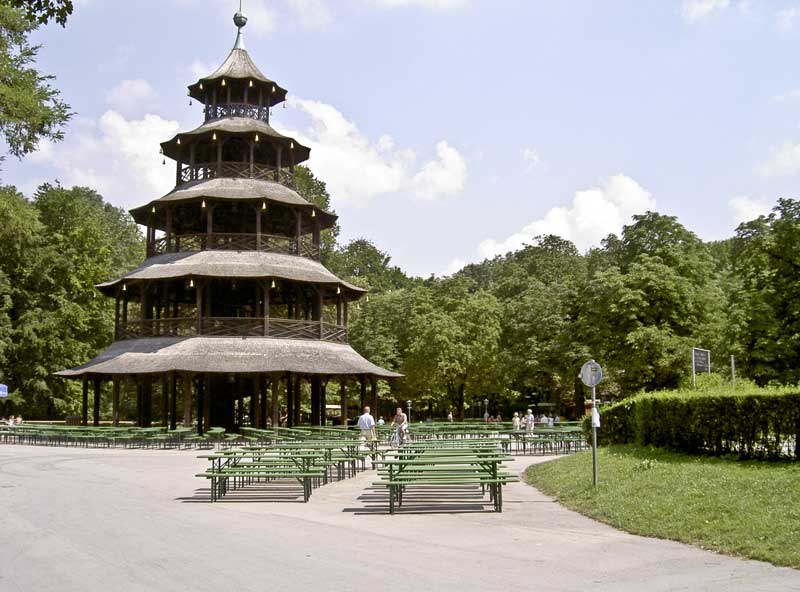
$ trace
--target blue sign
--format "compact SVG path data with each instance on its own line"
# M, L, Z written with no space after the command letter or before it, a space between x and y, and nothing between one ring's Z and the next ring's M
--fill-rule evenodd
M7 398L8 396L8 389L7 385L3 384L0 384L0 398Z

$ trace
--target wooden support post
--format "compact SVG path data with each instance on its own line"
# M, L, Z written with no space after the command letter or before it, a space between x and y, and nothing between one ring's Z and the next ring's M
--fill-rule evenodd
M120 292L118 288L116 295L115 302L115 329L114 334L115 340L119 340L120 336L120 308L121 310L120 301Z
M221 138L217 140L217 165L216 169L217 171L216 175L217 177L221 176L222 160L222 146L223 142Z
M143 386L143 427L151 427L152 423L152 397L153 385L151 377L147 377Z
M311 397L311 414L310 423L313 427L319 425L319 383L317 378L312 376L310 381L311 391L310 395Z
M371 380L371 397L373 413L377 414L379 411L379 404L377 386L377 382L373 377Z
M175 372L170 372L170 414L169 429L174 431L177 427L177 376Z
M366 376L363 375L359 377L360 385L360 410L363 411L363 409L367 404L367 397ZM377 413L377 409L373 409L373 413Z
M202 298L203 286L200 282L200 280L198 280L195 287L196 295L196 306L197 336L202 335L203 331L203 323L202 319L203 315L202 304Z
M93 426L99 426L100 416L101 390L101 382L100 378L95 378L93 382L94 391L93 420Z
M142 427L143 423L142 408L143 410L143 389L141 384L137 379L135 384L136 396L136 423L137 427Z
M112 378L112 424L115 428L119 426L119 414L121 378L116 376Z
M343 308L344 306L343 315L343 323L346 328L348 325L348 302L346 299L344 302Z
M267 389L271 380L268 375L260 375L259 385L260 403L260 414L259 423L262 429L267 427L267 411L269 407L267 399Z
M270 303L270 281L266 280L263 284L263 290L264 294L263 297L264 303L263 308L264 330L264 337L269 336Z
M280 413L278 385L277 377L274 379L270 380L271 415L272 423L272 427L280 427Z
M165 252L167 253L172 252L172 207L167 207L166 212L165 236L166 244Z
M87 375L83 375L82 392L82 396L81 419L81 425L86 426L88 425L88 379Z
M192 389L193 375L188 373L183 373L181 379L183 398L184 411L183 426L186 427L190 427L192 422Z
M259 400L260 390L260 375L255 375L253 378L253 390L250 399L250 425L255 428L259 428L260 410Z
M262 211L261 206L256 205L255 209L256 215L256 250L259 251L261 250L262 218Z
M336 308L337 312L337 326L342 326L342 312L343 314L342 297L340 293L337 296Z
M161 427L168 427L169 403L169 377L167 373L162 374L161 387Z
M343 376L340 380L340 403L341 409L340 408L341 425L346 428L348 424L348 410L347 387L347 380Z
M210 385L210 376L206 373L203 378L204 382L204 386L203 390L204 394L203 409L203 423L207 431L211 426L210 421L211 397L212 395Z
M204 403L204 389L205 383L202 375L199 375L196 380L197 404L196 418L197 422L197 432L199 436L203 436L205 427L203 421L204 413L203 415Z
M302 392L302 377L300 374L296 374L295 377L294 400L294 425L299 425L300 423L301 410Z
M302 212L299 208L295 211L296 217L295 247L295 255L302 255Z
M327 425L327 380L320 379L320 385L319 389L320 395L320 410L319 425L323 426Z
M287 420L287 427L293 427L295 424L294 405L293 386L293 381L291 373L286 373L285 378L286 382Z

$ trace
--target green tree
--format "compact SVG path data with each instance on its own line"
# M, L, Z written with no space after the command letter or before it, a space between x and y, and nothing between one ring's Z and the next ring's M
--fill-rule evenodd
M331 208L330 196L325 183L314 175L308 167L302 165L295 167L295 182L297 192L307 201L328 212L335 215L335 211ZM326 264L335 247L340 228L337 222L333 227L321 233L320 255L322 262Z
M19 158L35 150L42 139L57 141L63 138L63 127L70 118L69 106L59 99L59 91L51 86L52 76L42 74L34 67L39 46L32 46L27 38L38 25L20 10L5 3L0 3L0 132L4 137L10 153ZM32 15L41 14L40 20L49 18L47 8L40 3L25 3Z
M12 188L4 188L0 193L0 213L4 222L0 231L0 240L13 247L0 251L0 277L5 277L7 289L0 299L0 342L5 344L5 372L10 388L24 399L26 413L43 418L77 410L79 405L78 385L51 376L54 371L83 363L108 344L113 336L113 302L96 292L94 285L117 275L137 264L143 257L142 238L135 224L124 212L105 203L96 192L83 188L66 189L59 186L42 185L30 203Z
M388 254L380 250L369 240L363 238L351 241L345 245L336 249L330 256L328 260L328 267L340 277L353 283L367 288L373 293L382 293L410 286L412 282L401 269L390 264L391 258Z

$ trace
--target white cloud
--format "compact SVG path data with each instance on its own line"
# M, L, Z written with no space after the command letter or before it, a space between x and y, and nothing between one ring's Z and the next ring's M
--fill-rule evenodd
M467 262L459 258L455 258L450 262L440 275L443 277L452 275L456 273L462 269L467 265Z
M466 160L457 150L449 145L445 140L436 143L437 159L427 162L414 176L411 183L414 193L419 197L425 199L434 199L441 196L449 196L456 195L462 192L468 175Z
M800 144L785 143L780 148L776 149L770 159L757 167L756 170L759 174L769 177L782 176L791 176L800 172Z
M800 88L795 88L778 94L771 97L770 101L774 103L785 103L795 101L800 99Z
M779 11L775 14L776 28L780 31L786 32L792 30L800 17L800 7L795 6L783 9Z
M334 107L323 102L290 97L289 105L300 110L310 118L309 127L303 132L286 131L313 149L309 164L317 175L324 179L338 202L361 204L382 195L407 192L421 199L431 199L459 194L462 190L468 174L466 161L459 151L443 140L436 145L437 158L417 166L417 156L414 150L398 148L390 136L382 135L375 141L370 140L357 126Z
M153 106L153 104L158 95L156 91L146 80L140 79L132 79L128 80L124 80L108 91L106 95L106 102L110 108L127 116L143 113Z
M470 0L366 0L370 3L385 8L412 7L417 7L436 10L445 10L459 7L467 4Z
M211 74L219 67L219 64L215 64L198 60L194 60L186 69L191 76L193 81L198 80Z
M543 217L528 224L520 231L500 241L489 239L484 240L477 246L481 258L488 258L521 248L525 244L530 244L534 235L553 234L572 241L579 249L584 250L596 245L610 233L618 233L624 224L628 223L632 215L655 209L656 203L650 192L629 176L619 174L606 179L597 187L576 192L569 207L553 207Z
M296 14L300 19L301 24L309 28L323 28L333 20L333 15L331 10L325 0L285 0L290 10Z
M535 149L529 147L524 149L523 154L523 159L527 164L525 170L525 174L530 174L537 168L543 164L540 157Z
M98 190L107 200L116 205L128 208L161 196L174 187L175 175L175 163L169 159L166 166L162 165L162 157L159 153L159 143L173 136L178 130L178 122L165 120L156 115L146 114L140 119L127 119L117 111L108 110L96 121L83 119L74 126L63 143L44 143L39 151L31 155L31 163L53 166L58 172L59 180L66 185L85 185Z
M742 223L753 220L762 215L766 215L770 213L772 206L765 198L753 198L746 196L738 196L729 200L728 204L731 208L733 212L734 221L737 226Z
M709 17L714 13L726 9L729 5L731 0L683 0L680 9L681 14L685 20L692 23L701 21Z

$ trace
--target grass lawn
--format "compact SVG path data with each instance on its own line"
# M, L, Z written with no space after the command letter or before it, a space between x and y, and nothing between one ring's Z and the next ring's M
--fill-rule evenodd
M591 452L584 452L530 467L527 472L527 481L568 508L631 533L675 540L728 554L751 558L800 569L800 464L762 462L692 456L630 445L605 447L598 450L599 485L596 491L592 486L592 467Z

